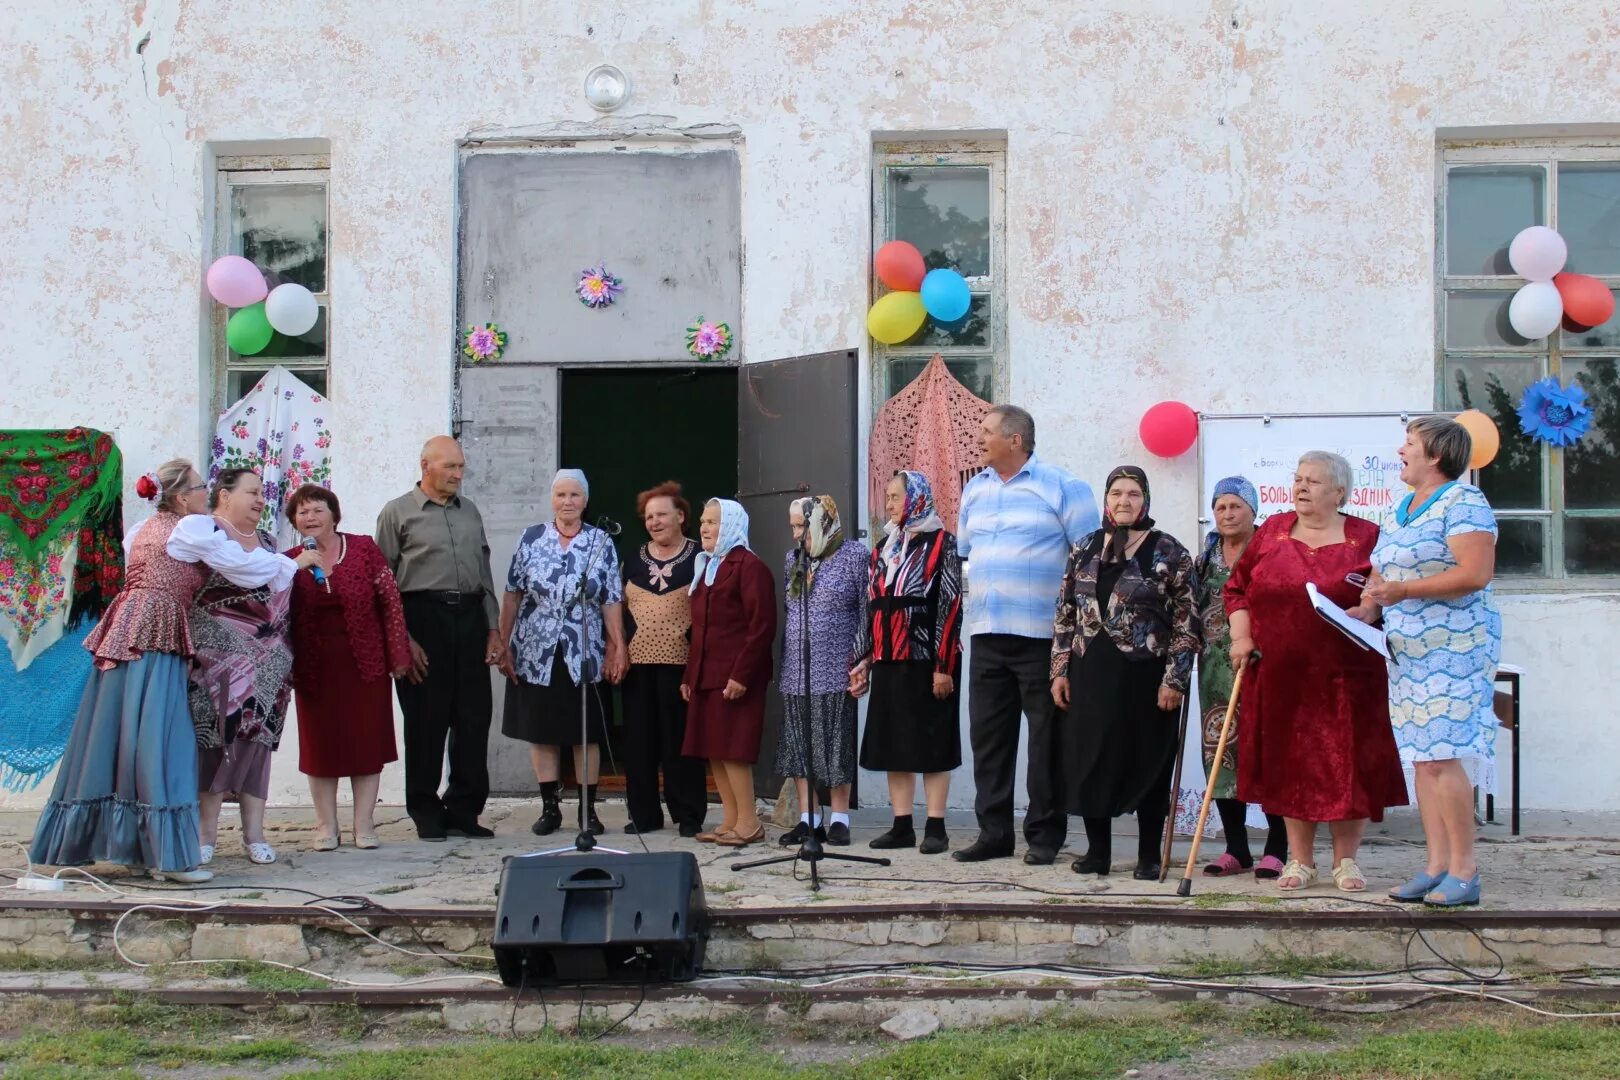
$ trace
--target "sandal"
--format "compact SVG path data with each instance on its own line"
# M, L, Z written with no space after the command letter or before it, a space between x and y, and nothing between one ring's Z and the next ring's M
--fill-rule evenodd
M1367 883L1363 873L1355 861L1348 857L1340 860L1330 874L1340 891L1352 893L1356 893L1365 891Z
M274 864L277 860L277 854L268 842L261 841L245 843L245 847L249 858L252 863L260 865Z
M1388 895L1391 900L1404 903L1412 903L1421 902L1425 896L1436 889L1443 881L1446 876L1445 871L1432 876L1426 872L1418 872L1408 882L1389 891Z
M1284 862L1273 855L1265 855L1254 864L1254 874L1257 880L1274 880L1280 877L1284 869Z
M1278 879L1278 888L1282 891L1298 891L1310 888L1317 882L1318 871L1315 866L1306 867L1296 859L1290 859ZM1297 881L1299 884L1286 884L1291 880Z
M215 851L215 845L211 844L201 844L200 851L199 866L206 866L213 862Z
M705 831L697 833L694 839L703 843L717 843L721 837L735 835L731 829L722 826L710 831Z
M765 826L761 823L752 834L745 836L738 833L728 833L719 837L716 842L719 846L740 847L764 840L766 836Z
M1423 901L1426 905L1438 907L1457 907L1479 905L1481 897L1481 886L1480 877L1477 871L1474 876L1466 882L1448 873L1444 877L1438 886L1424 896Z
M1229 852L1224 852L1203 868L1203 875L1213 877L1230 876L1245 872L1250 868L1245 866L1234 856Z

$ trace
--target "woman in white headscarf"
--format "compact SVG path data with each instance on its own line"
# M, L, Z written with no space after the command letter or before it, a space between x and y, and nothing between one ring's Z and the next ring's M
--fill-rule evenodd
M680 692L688 704L688 718L682 754L709 760L722 804L722 822L714 831L699 833L696 840L737 847L763 840L766 832L756 813L752 769L758 757L777 626L776 602L771 571L747 546L748 515L741 505L729 500L711 499L704 508L700 526L702 550L697 556L691 593L691 646Z
M550 486L554 520L527 528L512 557L500 613L499 635L508 646L500 668L508 678L502 722L503 735L530 743L531 760L541 792L542 810L530 831L545 836L562 826L560 802L560 748L572 747L588 831L599 835L604 829L593 808L599 769L599 746L604 736L604 703L598 683L604 678L617 684L624 676L627 660L622 614L623 590L618 557L608 534L583 522L589 483L581 470L560 469ZM585 579L582 604L573 603Z

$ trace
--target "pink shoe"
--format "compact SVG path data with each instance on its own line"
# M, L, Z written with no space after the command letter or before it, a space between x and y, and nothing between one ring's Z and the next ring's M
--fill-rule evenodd
M1260 880L1276 880L1285 868L1283 862L1275 857L1267 855L1263 857L1253 866L1255 877Z
M1229 852L1223 852L1220 856L1205 866L1202 873L1206 876L1230 876L1245 872L1246 868Z

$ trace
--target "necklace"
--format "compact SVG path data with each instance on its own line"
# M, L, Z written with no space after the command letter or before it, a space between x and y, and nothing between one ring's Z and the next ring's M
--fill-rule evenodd
M231 523L218 515L214 515L214 520L224 525L227 529L238 537L245 539L250 538L257 540L257 535L255 531L244 531L236 529Z

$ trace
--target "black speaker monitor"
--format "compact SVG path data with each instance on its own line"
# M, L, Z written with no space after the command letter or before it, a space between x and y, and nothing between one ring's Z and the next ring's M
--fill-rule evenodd
M567 854L513 857L505 860L499 884L493 952L502 981L508 986L572 983L629 983L690 980L701 967L709 927L697 859L689 851L629 854Z

